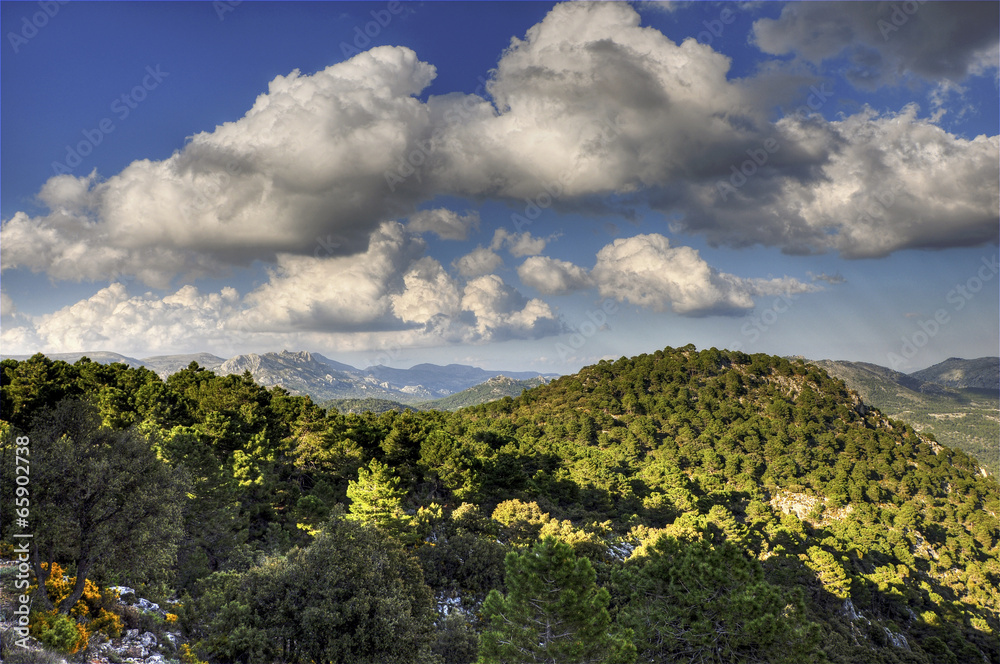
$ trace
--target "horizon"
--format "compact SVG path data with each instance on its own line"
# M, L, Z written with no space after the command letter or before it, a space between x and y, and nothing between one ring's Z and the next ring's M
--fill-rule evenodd
M870 363L911 374L950 358L1000 356L1000 4L928 2L906 6L872 3L724 3L388 2L53 3L3 2L0 17L8 28L0 84L4 121L0 129L0 334L4 355L112 352L135 358L208 352L222 358L299 347L358 367L456 364L565 375L598 361L686 346Z
M157 359L159 360L181 356L207 354L225 362L240 357L249 355L286 354L308 353L312 355L319 354L331 360L346 364L359 371L364 371L375 368L389 368L407 370L425 364L442 367L451 365L476 368L486 371L532 372L508 366L502 367L494 367L464 364L455 362L447 364L441 364L425 362L417 362L404 366L397 366L381 364L357 365L342 358L331 357L327 354L305 349L297 350L282 349L277 351L265 351L257 353L243 353L225 357L202 351L198 352L143 356L137 357L112 351L98 350L43 353L50 359L59 359L52 357L58 355L79 355L93 360L90 355L101 353L110 354L141 362ZM926 366L918 367L902 373L907 375L920 372L951 360L968 361L991 359L1000 359L998 355L987 355L976 357L966 357L953 356ZM785 359L801 359L807 362L821 361L844 362L858 362L854 360L829 358L812 358L795 355L784 355ZM0 353L0 359L28 359L34 354L16 353ZM567 373L549 372L536 372L542 376L552 375L561 376L573 375L589 365L582 365ZM636 352L630 357L655 353L657 349ZM697 351L709 349L695 346ZM725 351L730 349L720 348L716 350ZM875 365L885 368L891 368L884 365ZM606 358L612 361L620 358ZM203 367L210 371L215 369Z

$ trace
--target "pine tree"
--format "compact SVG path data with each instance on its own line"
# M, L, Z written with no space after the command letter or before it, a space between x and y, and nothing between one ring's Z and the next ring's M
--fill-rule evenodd
M365 524L378 526L393 532L398 531L403 524L402 500L405 496L405 491L400 488L401 479L394 476L388 466L373 458L367 468L358 469L358 481L350 481L346 495L350 499L349 518Z
M577 558L570 546L548 536L524 553L510 552L505 559L507 596L493 589L482 607L490 627L481 635L479 664L511 664L534 662L577 664L633 661L635 652L630 638L612 635L609 608L610 594L597 586L595 572L587 558Z

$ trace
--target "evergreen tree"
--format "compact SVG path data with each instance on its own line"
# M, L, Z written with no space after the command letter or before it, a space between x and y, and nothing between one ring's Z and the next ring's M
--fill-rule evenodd
M358 472L358 480L349 482L347 495L350 500L349 518L367 524L384 528L392 532L398 531L402 527L404 518L402 507L402 500L405 496L405 491L400 488L401 479L394 476L388 466L373 458L367 469L362 467Z
M633 661L635 652L629 638L612 634L608 606L610 599L608 591L597 586L595 573L588 559L576 557L569 545L549 537L522 553L510 552L505 559L507 596L492 590L483 605L483 612L490 626L481 634L479 664L513 664L525 662L544 662L550 664L583 664Z

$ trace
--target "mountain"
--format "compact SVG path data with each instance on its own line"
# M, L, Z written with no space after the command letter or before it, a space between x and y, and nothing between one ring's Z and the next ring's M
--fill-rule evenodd
M843 381L868 403L878 408L891 418L906 421L919 431L931 434L943 444L963 450L977 458L994 476L1000 476L997 442L1000 438L1000 398L995 390L989 391L978 387L990 382L986 374L989 366L997 367L997 358L981 358L977 360L960 360L953 358L931 368L908 375L878 365L859 362L820 360L811 362ZM938 377L949 374L960 383L956 373L964 370L966 386L947 386L926 380L926 376Z
M226 359L207 353L168 355L143 358L142 363L148 368L156 372L162 379L170 375L188 367L191 362L195 362L201 367L212 371L224 363Z
M465 390L440 399L418 404L421 409L428 410L432 409L452 411L462 408L490 402L506 397L518 397L524 391L546 383L551 380L541 376L525 379L517 379L502 375L489 379L485 382Z
M307 394L317 403L332 399L347 398L372 398L396 400L412 398L348 365L333 362L327 358L304 351L296 352L283 351L258 354L239 355L227 360L214 370L219 375L250 373L256 382L268 387L279 385L294 394ZM417 398L426 398L431 392L418 393Z
M920 380L935 383L946 387L959 388L971 388L995 391L1000 390L1000 357L983 357L969 360L958 358L950 358L929 368L912 373L911 376Z
M266 386L280 385L294 394L306 394L319 404L334 399L382 399L410 405L452 395L501 375L522 379L538 377L538 372L513 372L485 370L477 367L457 364L442 366L431 364L419 364L407 370L377 365L362 370L315 353L282 351L277 353L239 355L224 362L214 370L221 375L238 374L248 370L256 381Z

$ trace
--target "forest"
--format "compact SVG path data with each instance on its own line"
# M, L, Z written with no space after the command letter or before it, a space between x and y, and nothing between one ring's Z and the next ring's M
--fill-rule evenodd
M595 364L514 397L455 411L341 413L281 389L260 387L248 374L221 377L194 364L162 380L150 370L81 360L72 365L41 356L0 362L0 543L4 559L20 544L14 511L18 447L30 447L31 636L74 661L83 661L95 637L119 637L124 627L180 632L169 656L186 664L269 664L762 663L987 664L1000 660L1000 485L975 459L880 413L819 368L799 360L688 346ZM170 609L166 623L120 607L111 586L126 586ZM20 661L4 633L4 661ZM0 578L9 597L13 578Z

